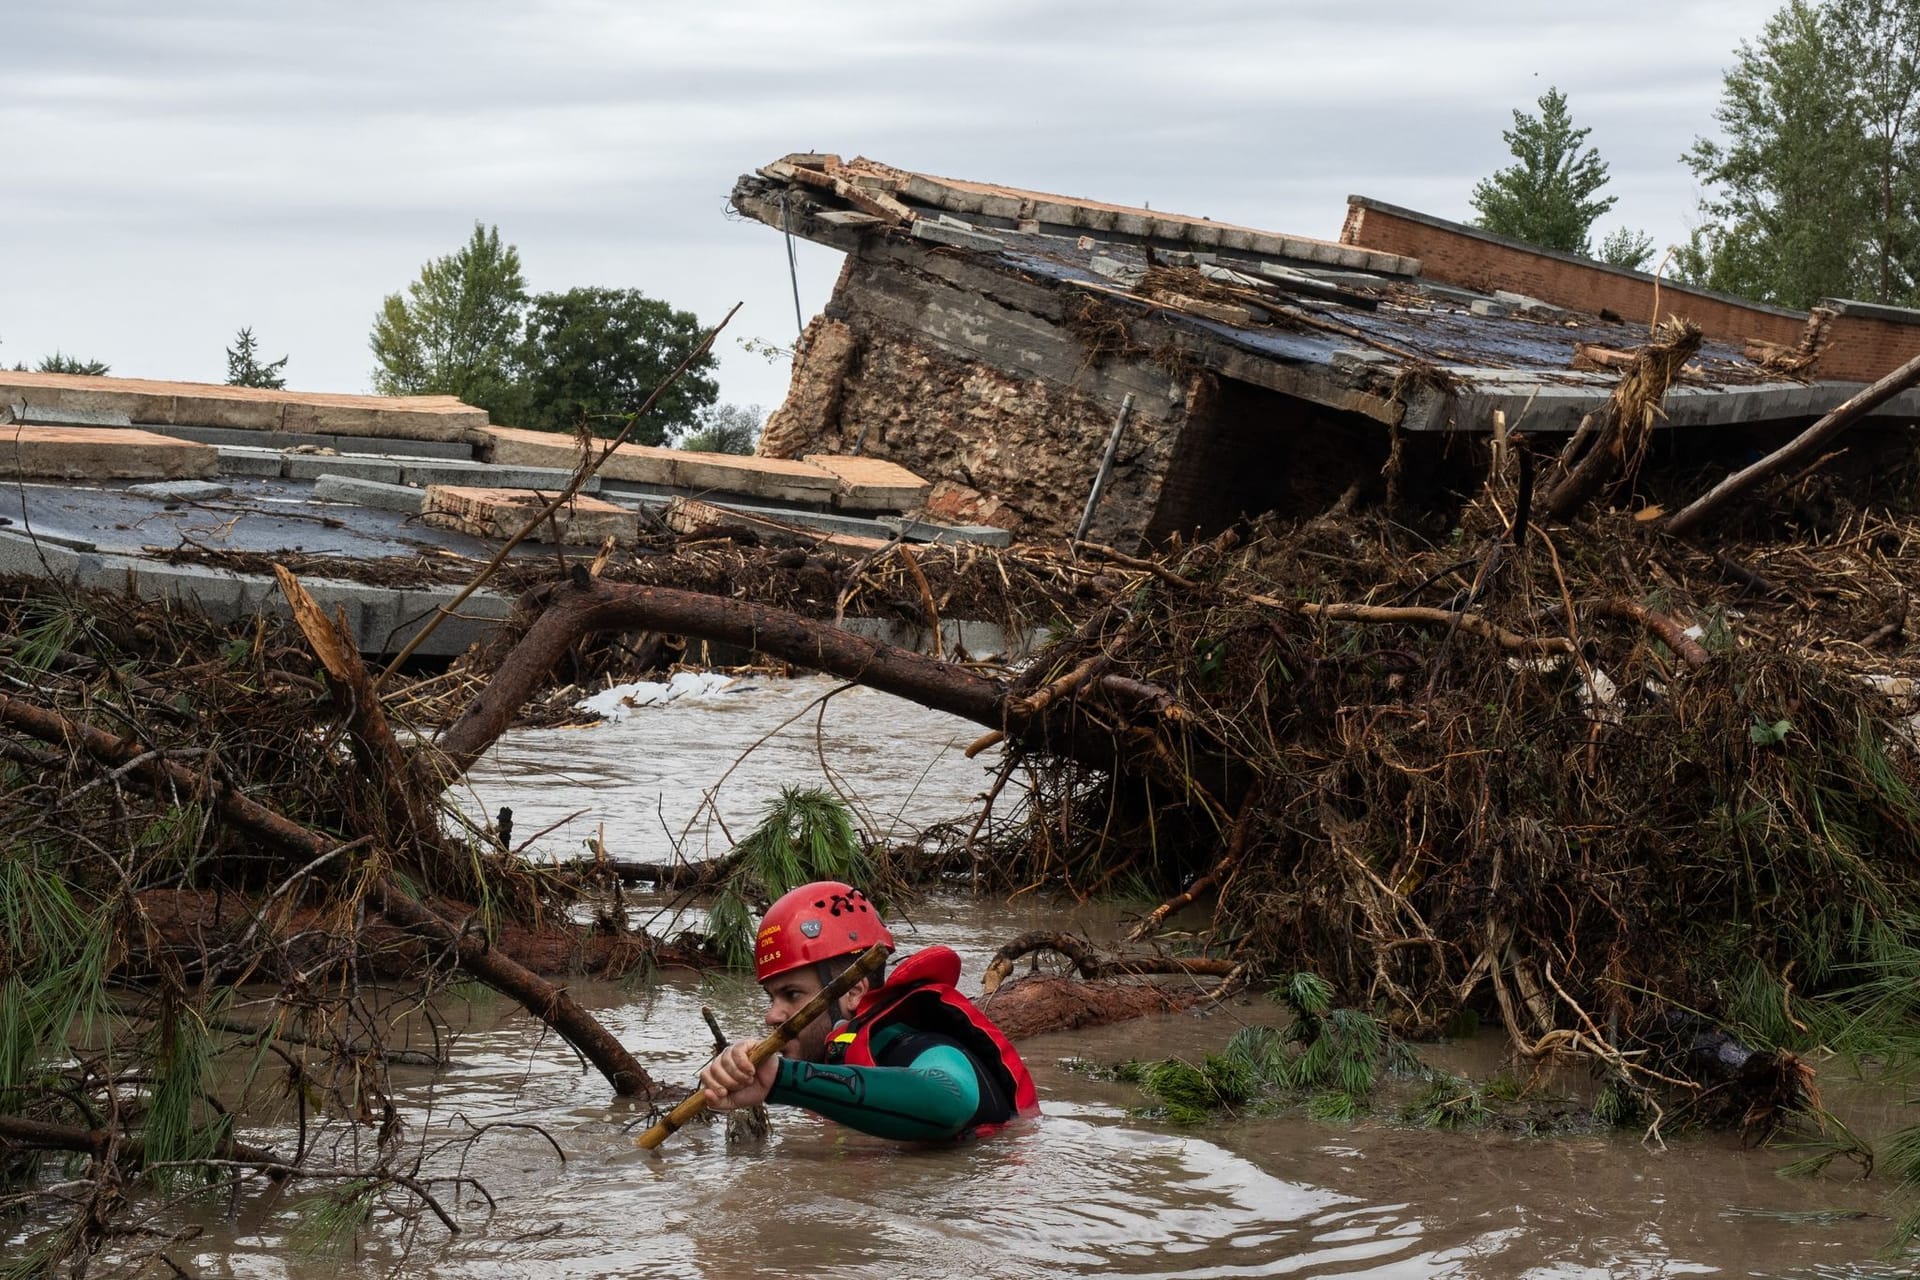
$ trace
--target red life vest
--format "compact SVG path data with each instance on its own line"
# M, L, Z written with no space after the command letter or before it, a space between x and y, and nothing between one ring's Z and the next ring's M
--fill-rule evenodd
M948 1036L965 1047L982 1069L991 1073L1020 1118L1039 1114L1037 1092L1027 1068L1004 1033L956 987L962 969L958 955L948 946L931 946L896 965L882 986L868 992L847 1022L840 1024L829 1038L826 1061L856 1066L875 1066L870 1036L879 1027L900 1021L912 1029ZM980 1124L972 1132L983 1135L1000 1126L996 1124Z

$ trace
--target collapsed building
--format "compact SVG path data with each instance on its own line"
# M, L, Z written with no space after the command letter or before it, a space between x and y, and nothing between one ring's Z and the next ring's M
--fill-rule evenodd
M1550 439L1572 433L1605 399L1658 318L1677 313L1699 325L1707 340L1665 397L1665 447L1704 462L1739 456L1790 434L1920 351L1920 312L1831 299L1807 313L1766 306L1533 246L1354 195L1338 243L1285 235L1193 217L910 172L868 160L792 154L738 180L733 206L767 225L847 254L831 299L800 340L788 399L770 419L760 449L770 457L840 452L889 459L931 481L930 518L1004 527L1027 539L1076 534L1124 544L1216 530L1244 513L1318 511L1348 491L1439 500L1484 472L1478 443L1510 431ZM1920 393L1907 392L1879 408L1881 423L1909 423L1920 411Z

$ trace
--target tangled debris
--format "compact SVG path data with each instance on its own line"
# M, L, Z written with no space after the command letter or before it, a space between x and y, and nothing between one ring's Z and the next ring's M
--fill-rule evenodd
M1622 1110L1767 1129L1817 1104L1808 1050L1901 1055L1920 1024L1920 663L1912 656L1910 604L1920 583L1912 462L1842 486L1820 464L1782 474L1710 545L1659 522L1660 486L1639 476L1648 419L1690 340L1681 325L1640 352L1608 411L1540 472L1524 441L1501 441L1486 486L1438 536L1344 500L1312 520L1261 520L1148 559L1086 543L1055 551L883 547L859 556L727 540L521 580L526 619L454 674L378 691L356 654L281 567L297 621L222 633L176 613L48 587L0 583L0 798L9 831L0 870L0 1162L16 1181L53 1150L89 1155L84 1205L45 1245L53 1258L97 1246L134 1178L218 1164L281 1178L315 1172L303 1157L245 1147L204 1086L212 1056L242 1046L284 1068L288 1095L379 1134L372 1166L345 1172L368 1198L394 1191L455 1226L405 1163L385 1082L393 1009L431 1003L458 972L510 994L582 1052L620 1093L658 1096L641 1064L536 969L720 960L711 937L649 938L614 911L583 929L567 913L611 866L537 867L441 805L443 791L556 679L657 660L669 637L705 640L858 681L979 722L1003 762L985 810L922 868L1007 892L1051 885L1081 896L1144 885L1165 897L1133 935L1182 954L1102 958L1061 937L1015 940L1003 960L1050 948L1094 976L1172 971L1225 990L1305 973L1396 1037L1431 1036L1480 1020L1500 1026L1520 1060L1581 1059L1602 1073ZM858 613L936 624L959 613L1051 628L1053 640L1020 672L905 650L834 625ZM1302 1085L1294 1052L1243 1044L1275 1085ZM1053 982L1027 999L1056 1013L1077 1003ZM232 999L242 982L272 991L241 1020ZM1224 1079L1161 1081L1187 1101ZM994 994L1011 1017L1021 981ZM135 1033L102 1044L107 1018ZM1593 512L1611 494L1637 512Z

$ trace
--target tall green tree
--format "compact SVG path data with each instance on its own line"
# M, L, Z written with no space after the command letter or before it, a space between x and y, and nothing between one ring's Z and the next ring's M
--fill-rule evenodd
M1870 197L1874 207L1866 268L1867 282L1878 301L1912 303L1920 298L1920 143L1920 0L1833 0L1835 40L1842 63L1855 68L1851 95L1864 145Z
M1477 183L1469 199L1479 216L1477 225L1494 233L1559 251L1588 255L1591 227L1617 202L1614 197L1594 198L1608 180L1608 166L1593 147L1584 146L1590 129L1573 127L1565 95L1552 87L1538 101L1539 115L1513 111L1514 127L1501 135L1518 162Z
M616 435L668 373L697 345L703 333L697 317L634 289L582 287L535 296L528 310L525 333L514 363L518 382L509 403L496 417L534 429L571 430L584 422L598 436ZM714 356L708 352L679 379L630 438L639 443L660 444L698 426L704 411L717 399Z
M1755 43L1743 43L1725 77L1716 116L1723 138L1699 139L1683 159L1707 189L1699 207L1704 219L1680 257L1682 275L1693 282L1784 305L1804 308L1827 296L1864 297L1892 303L1920 302L1920 237L1916 237L1916 199L1920 197L1920 0L1792 0L1772 17Z
M285 356L276 361L262 363L259 358L258 345L250 327L243 327L237 333L235 346L226 349L228 365L227 385L282 390L285 386L284 369L290 358Z
M516 247L502 244L497 228L476 223L469 241L458 251L425 264L405 293L386 297L375 320L369 343L377 361L372 381L377 392L389 395L446 394L489 409L506 401L511 381L509 367L521 338L527 295Z

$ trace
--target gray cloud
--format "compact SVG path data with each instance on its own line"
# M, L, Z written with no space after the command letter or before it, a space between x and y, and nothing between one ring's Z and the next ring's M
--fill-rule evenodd
M793 149L824 148L934 172L1201 214L1306 234L1335 235L1350 191L1464 217L1471 183L1507 160L1499 135L1511 111L1557 83L1613 168L1617 219L1680 238L1695 195L1678 155L1711 125L1721 70L1776 6L1765 2L1622 3L1548 10L1533 0L1431 5L1049 3L946 6L710 0L704 7L607 1L287 5L188 0L173 5L72 3L7 14L10 78L0 105L1 360L32 360L56 347L109 360L120 374L218 380L234 329L250 323L300 387L358 391L367 385L366 333L378 301L485 220L516 244L536 290L588 283L637 286L711 319L745 299L730 336L790 340L793 301L778 235L722 216L733 177ZM723 342L723 395L771 404L784 392L784 371ZM802 245L800 287L809 315L826 299L837 258Z

